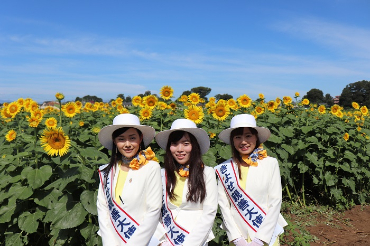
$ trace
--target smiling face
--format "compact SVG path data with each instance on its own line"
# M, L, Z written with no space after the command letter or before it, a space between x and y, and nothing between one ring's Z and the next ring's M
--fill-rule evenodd
M181 139L179 141L171 143L170 147L170 151L174 159L178 163L182 165L187 164L189 160L191 155L192 145L188 133L185 133Z
M114 139L114 143L115 143L119 152L124 156L129 159L134 157L140 149L140 145L142 141L142 136L139 135L138 131L134 128L130 128L118 136Z
M247 155L251 154L256 147L257 143L257 135L253 134L250 128L246 127L244 127L242 132L241 133L234 136L232 140L233 140L233 144L235 148L240 154L241 156L243 155Z

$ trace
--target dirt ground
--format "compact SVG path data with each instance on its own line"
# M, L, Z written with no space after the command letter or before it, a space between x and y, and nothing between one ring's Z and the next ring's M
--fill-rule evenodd
M314 226L309 226L307 229L310 233L320 239L315 242L309 245L315 246L328 245L337 245L339 246L344 245L348 246L355 245L370 245L370 205L366 206L362 206L358 205L349 210L334 216L328 221L328 219L320 221L320 218L318 224Z

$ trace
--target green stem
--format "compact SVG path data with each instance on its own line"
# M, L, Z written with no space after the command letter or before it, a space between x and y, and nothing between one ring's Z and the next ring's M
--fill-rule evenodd
M34 132L35 140L34 144L35 154L35 160L36 168L38 168L38 158L36 149L37 139L37 128L34 128Z
M60 127L62 127L62 109L61 100L58 99L59 105L59 110L60 108L59 115L59 121L60 125L59 123Z
M305 176L303 172L302 177L302 193L303 203L305 207L306 205L305 198L305 194L304 179L305 179L304 176Z

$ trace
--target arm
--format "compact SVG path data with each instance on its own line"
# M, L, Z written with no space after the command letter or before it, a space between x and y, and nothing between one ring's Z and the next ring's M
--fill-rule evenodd
M101 236L103 245L106 246L117 246L119 245L119 241L117 241L117 237L116 232L115 232L111 222L108 208L102 185L100 182L99 186L97 204L99 228L98 234Z
M184 246L194 246L203 244L206 240L212 228L216 214L217 210L217 200L218 202L217 186L215 174L212 168L206 168L204 169L206 181L206 190L207 194L203 203L203 212L201 216L198 220L197 224L189 233L183 245Z
M145 198L146 208L146 212L144 216L144 220L141 222L139 227L130 241L130 245L146 245L148 244L156 229L159 222L160 211L162 202L161 203L162 195L162 187L161 182L160 167L158 163L154 162L146 164L151 165L149 172L144 178L146 183L145 193L146 199Z
M282 195L281 178L279 169L279 165L276 159L273 159L273 163L271 166L271 179L267 189L268 193L268 210L266 214L265 218L255 237L267 243L269 243L277 223L280 212L281 205L282 201Z
M221 213L223 220L224 228L227 234L229 241L232 241L241 237L243 236L234 220L233 216L231 212L231 204L222 184L220 180L218 180L218 203L220 207Z

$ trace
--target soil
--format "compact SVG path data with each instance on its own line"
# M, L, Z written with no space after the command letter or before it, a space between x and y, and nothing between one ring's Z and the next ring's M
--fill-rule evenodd
M332 245L340 246L343 245L349 246L354 245L370 245L370 205L365 206L357 205L351 209L334 215L328 221L328 218L316 219L319 222L315 225L306 227L310 234L318 238L315 242L310 243L311 246Z

